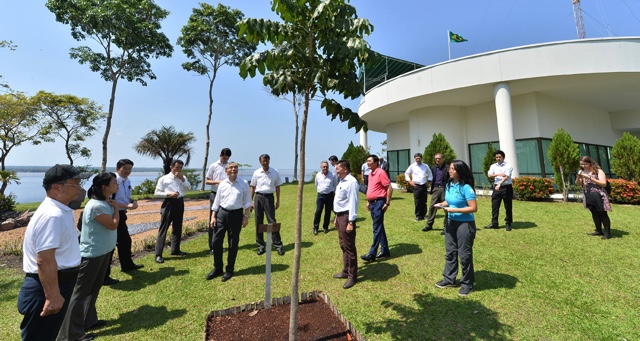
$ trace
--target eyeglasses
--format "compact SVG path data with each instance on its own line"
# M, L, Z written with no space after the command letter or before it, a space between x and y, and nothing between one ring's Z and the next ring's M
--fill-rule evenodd
M435 160L441 160L443 158L437 158L436 156Z
M65 183L64 183L60 185L75 187L83 187L79 184Z

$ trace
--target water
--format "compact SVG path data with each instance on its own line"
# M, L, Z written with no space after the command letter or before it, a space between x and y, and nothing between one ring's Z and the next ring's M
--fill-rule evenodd
M10 184L5 191L6 195L12 193L16 196L16 203L24 203L39 202L43 200L45 196L45 192L42 186L42 181L44 177L44 172L18 172L17 174L20 179L20 184ZM159 174L158 172L134 172L128 177L131 181L132 187L139 185L146 179L155 181ZM254 170L254 169L241 169L238 175L249 182ZM285 181L285 177L288 177L290 182L293 178L293 169L279 170L282 180ZM91 181L87 180L83 186L86 190L90 187ZM311 173L307 173L306 180L311 179Z

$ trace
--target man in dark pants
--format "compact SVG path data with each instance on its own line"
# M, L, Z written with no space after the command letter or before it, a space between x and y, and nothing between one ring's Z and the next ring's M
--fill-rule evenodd
M220 153L220 157L218 161L212 163L208 169L206 176L205 184L211 185L210 202L210 210L209 223L211 223L212 210L212 206L215 199L219 183L227 178L226 169L228 161L231 156L231 150L228 148L223 148ZM213 245L212 243L214 234L213 229L208 229L208 238L209 254L213 255Z
M340 180L336 188L336 193L333 207L336 214L334 225L338 231L340 247L342 251L343 265L342 271L334 275L333 278L340 279L347 279L343 286L344 289L348 289L354 286L357 282L357 266L356 229L356 222L358 215L359 193L358 189L359 187L357 180L350 174L351 170L349 162L345 160L339 160L336 166L336 172Z
M264 216L266 213L268 224L276 223L275 212L279 207L281 181L278 170L269 166L271 157L267 154L262 154L259 158L262 167L254 172L250 183L251 189L251 196L254 201L252 206L256 211L256 242L258 247L257 254L261 255L265 253L266 245L264 239L264 233L258 231L259 225L264 223ZM282 256L285 253L281 237L279 232L272 232L273 246L278 250L278 254ZM276 196L274 204L274 192Z
M504 205L506 213L505 221L506 225L506 231L511 231L512 229L511 225L513 221L512 214L512 202L513 194L512 179L513 167L504 161L505 157L505 153L500 150L496 150L494 155L497 162L491 166L488 172L488 177L494 179L494 186L492 194L492 223L484 227L488 229L495 229L499 228L498 221L499 212L501 201L504 201Z
M217 194L212 207L213 211L211 218L210 228L214 231L213 245L214 251L214 269L205 277L208 281L222 274L222 282L227 281L233 276L238 247L241 228L247 226L251 205L251 193L248 185L245 180L237 178L238 166L235 162L229 162L226 167L226 174L228 178L219 183ZM223 275L223 244L226 233L230 236L228 242L230 246L227 258L227 265L226 270Z
M390 177L389 167L389 163L382 157L379 158L380 162L380 168L384 171L385 171L388 177Z
M379 160L376 155L369 155L367 162L368 166L371 170L369 176L369 183L366 195L367 199L366 209L370 211L373 225L373 242L369 252L360 258L366 261L373 261L377 258L385 258L390 257L389 247L384 224L384 216L389 206L393 190L389 178L382 168L378 167ZM377 253L379 246L381 251Z
M329 166L327 161L323 161L321 164L321 172L316 174L315 179L315 183L317 190L316 210L314 215L313 230L314 235L318 234L320 221L323 209L325 210L323 223L324 233L328 233L331 212L333 204L335 187L337 183L337 176L329 172Z
M171 165L171 169L170 173L161 177L158 181L155 192L155 196L161 197L165 198L161 207L161 221L156 241L155 254L155 263L165 263L162 254L169 225L173 224L171 240L171 255L183 256L187 253L180 251L180 246L184 209L184 193L191 188L187 179L182 172L184 162L180 160L174 160Z
M422 162L423 158L421 153L416 153L414 156L415 162L409 166L405 173L405 180L413 187L413 191L415 210L415 222L423 221L427 212L427 206L426 208L429 183L432 179L432 174L428 165Z
M431 185L431 202L429 208L429 213L426 225L422 232L432 231L437 209L433 205L445 201L445 187L449 179L448 169L449 171L449 164L444 163L444 159L442 153L436 153L434 157L435 164L431 168L431 172L433 176L433 181ZM446 228L448 218L445 211L444 226ZM441 234L444 235L444 227Z
M43 181L46 197L32 217L25 232L23 248L23 269L26 275L18 296L17 309L24 316L20 326L22 340L55 341L63 321L75 284L81 258L73 211L67 206L69 202L77 197L81 188L80 179L84 177L75 167L68 165L56 165L46 172Z

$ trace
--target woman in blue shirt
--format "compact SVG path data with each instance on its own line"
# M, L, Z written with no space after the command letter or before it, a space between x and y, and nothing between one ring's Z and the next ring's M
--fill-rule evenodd
M436 283L437 288L455 287L458 270L458 257L462 270L462 275L460 279L460 285L459 296L464 298L473 290L474 278L473 253L472 249L476 233L476 227L474 214L477 210L476 196L474 186L474 178L470 169L466 163L460 160L455 160L450 164L449 171L450 179L446 186L445 193L445 201L434 206L444 209L448 215L448 224L445 230L445 242L446 250L444 271L442 280Z
M94 335L85 333L86 330L95 325L98 321L95 305L107 269L110 265L110 253L116 245L117 233L117 228L119 221L119 204L110 197L118 191L116 175L112 173L99 173L93 179L92 185L88 191L89 200L85 207L82 217L82 229L80 239L80 251L82 258L79 272L66 315L58 336L58 340L92 340Z

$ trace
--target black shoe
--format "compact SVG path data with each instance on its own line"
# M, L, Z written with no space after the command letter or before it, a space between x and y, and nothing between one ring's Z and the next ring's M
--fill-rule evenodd
M419 222L424 220L424 218L420 218L416 217L414 220L414 222Z
M390 252L382 253L384 252L380 252L374 257L378 259L389 258L390 256Z
M103 284L103 285L108 286L116 284L120 281L119 280L109 277L108 277L104 279Z
M125 268L120 271L124 272L128 272L133 270L137 270L142 268L145 266L142 264L133 264L133 266L128 268Z
M261 255L267 252L266 251L265 249L258 249L257 251L257 255Z
M611 238L611 236L609 235L602 235L601 239L606 240Z
M316 235L318 234L318 229L316 228L313 229L313 234Z
M597 231L595 231L591 233L588 233L589 236L602 236L603 234L604 233Z
M375 255L370 254L366 254L362 256L361 255L361 259L365 261L370 262L375 261L376 257Z
M432 226L426 225L428 226L425 226L422 230L423 232L427 232L433 230Z
M211 272L206 275L206 280L210 280L223 274L223 271L220 269L213 269Z
M214 251L212 248L209 252L209 255L214 255Z
M486 229L497 229L500 227L496 224L490 224L486 226L483 227Z
M84 336L80 338L75 340L76 341L91 341L95 339L95 334L85 334Z
M326 235L329 231L329 229L327 228L326 229L325 227L324 232Z
M104 320L98 320L97 322L87 328L87 330L95 329L103 327L108 323Z
M440 234L443 235L445 235L445 230L443 229Z
M164 263L164 260L162 256L156 256L155 258L155 262L159 264L160 264Z
M447 283L443 281L445 280L440 280L442 281L438 281L435 285L439 288L445 288L454 287L456 286L455 283Z
M506 231L511 231L512 229L511 224L506 224Z
M348 289L354 286L357 282L357 280L349 277L343 286L344 289Z
M463 298L466 298L468 295L473 289L471 288L465 287L461 287L458 293L459 296Z
M282 256L286 253L285 252L284 248L280 248L279 250L278 248L278 253L281 257Z
M339 279L343 279L348 278L348 274L343 272L339 272L341 273L338 273L334 275L333 274L333 278Z
M187 255L187 253L182 251L178 251L176 252L172 252L169 254L176 256L183 256Z
M231 278L232 278L233 274L228 272L225 272L222 277L221 281L224 282L225 282Z

